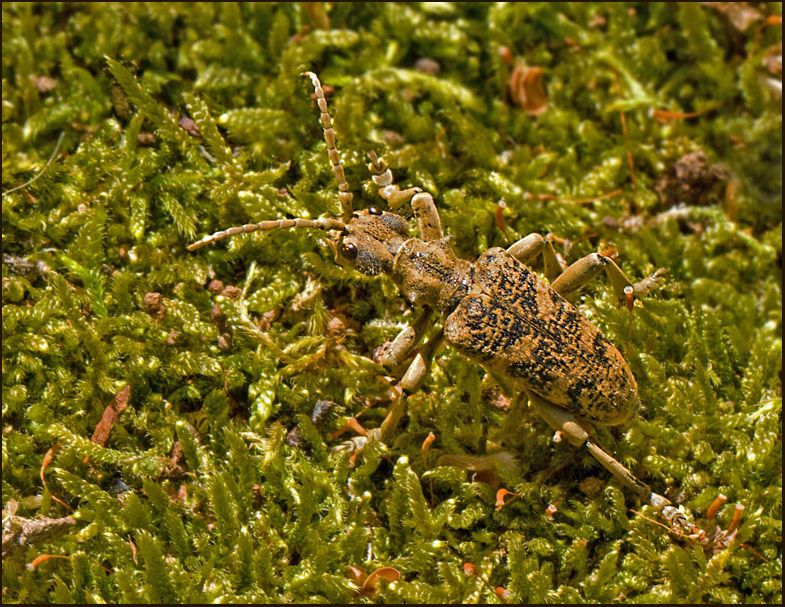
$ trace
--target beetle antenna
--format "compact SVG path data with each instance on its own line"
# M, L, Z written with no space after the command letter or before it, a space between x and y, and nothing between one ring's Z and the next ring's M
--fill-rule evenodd
M331 218L323 218L314 220L295 218L293 219L287 219L264 221L254 224L246 224L241 226L231 227L225 230L218 231L211 235L207 236L196 242L188 245L187 250L193 251L206 245L231 236L239 234L286 228L291 228L331 230L344 230L345 226L344 222Z
M353 195L349 190L349 185L345 177L344 169L340 162L335 140L336 131L332 127L331 117L328 112L328 106L321 83L315 73L306 71L305 75L309 77L313 85L321 120L329 158L332 164L332 171L338 182L339 196L343 219L346 223L351 219L353 208Z

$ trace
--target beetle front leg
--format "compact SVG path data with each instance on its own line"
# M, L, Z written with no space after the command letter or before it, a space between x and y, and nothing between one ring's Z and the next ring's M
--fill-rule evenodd
M380 427L380 440L387 442L392 438L399 423L405 412L405 402L410 395L418 391L422 385L426 377L436 350L444 340L443 330L439 330L417 354L400 381L397 384L400 389L400 397L395 399Z
M444 341L444 332L441 328L417 354L398 384L401 390L401 397L394 402L380 428L380 438L385 442L391 439L405 411L405 402L409 395L418 391L422 385L428 373L434 355L437 349Z
M401 190L393 182L393 176L384 159L377 158L374 153L370 153L369 157L371 161L369 165L373 181L379 188L379 194L387 201L390 208L394 210L410 201L415 216L417 221L420 235L423 240L437 240L443 237L439 215L431 195L417 187Z
M431 195L426 192L420 192L413 197L411 203L418 225L419 232L422 239L427 241L440 240L443 236L439 215Z
M371 152L367 155L371 161L368 166L374 182L379 188L379 193L381 197L385 199L392 210L398 209L405 204L411 201L416 194L422 191L419 187L415 187L403 190L393 183L393 175L383 158L378 158L375 153Z
M425 307L412 325L410 325L401 330L394 340L386 344L379 358L379 362L385 367L389 369L394 369L400 365L407 357L411 351L422 339L426 330L430 326L430 322L433 312L431 308Z
M440 329L417 354L398 383L393 388L397 393L380 427L366 431L363 436L359 436L334 448L335 451L348 450L358 454L370 440L378 440L387 442L392 438L405 412L406 401L409 395L419 390L426 377L435 352L444 340L444 332Z
M429 340L421 350L417 354L400 381L399 384L403 390L410 394L418 391L422 385L426 377L434 355L437 349L444 341L444 330L440 328Z

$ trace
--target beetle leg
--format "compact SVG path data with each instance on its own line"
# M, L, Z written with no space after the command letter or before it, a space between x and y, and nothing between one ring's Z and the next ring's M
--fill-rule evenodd
M572 264L560 275L551 283L551 287L561 295L565 296L583 287L600 273L606 265L610 258L603 256L598 253L592 253L578 260Z
M618 266L611 257L598 253L592 253L571 264L562 274L551 283L551 287L561 295L566 296L584 286L600 273L604 269L609 280L620 303L624 303L630 297L641 297L658 287L660 278L666 271L661 269L656 271L653 275L633 284Z
M556 253L550 240L546 238L543 250L544 273L547 279L552 282L565 271L566 266Z
M624 302L626 298L625 288L633 286L629 279L614 261L609 257L605 257L606 261L605 269L607 277L619 302Z
M444 340L444 332L441 328L417 354L400 381L396 384L400 387L400 396L394 400L387 415L380 426L380 439L386 442L391 439L399 423L405 412L405 404L408 396L419 390L426 377L436 350Z
M662 269L636 283L632 283L611 257L598 253L592 253L578 260L566 268L553 248L550 238L545 238L537 233L533 233L516 242L507 249L508 253L525 265L530 265L538 255L542 255L544 264L544 273L551 283L551 287L561 295L566 296L578 290L587 284L604 269L619 302L623 303L631 297L642 297L658 287L660 278L666 271Z
M379 188L379 194L387 201L390 208L394 210L408 202L411 203L417 221L420 234L423 240L437 240L443 237L440 220L432 196L418 187L401 190L393 181L393 176L384 159L377 158L374 153L369 153L370 162L368 166L374 182Z
M525 394L537 412L551 428L562 433L571 445L578 446L585 446L598 462L615 477L658 511L670 505L670 500L656 493L652 492L650 487L635 477L633 473L599 446L593 442L587 433L571 413L548 402L535 394L526 392Z
M419 390L426 377L436 350L444 341L444 330L441 329L433 335L421 350L417 354L400 381L399 384L405 392L411 394Z
M419 390L427 375L431 362L436 350L444 340L444 332L441 328L417 354L400 381L392 388L397 390L397 395L394 399L383 422L379 428L368 430L364 436L360 436L335 447L334 451L349 450L355 453L360 452L370 440L378 440L387 442L392 438L405 412L406 401L409 395Z
M525 265L530 265L533 259L542 254L544 265L544 272L549 281L553 281L563 272L564 268L557 255L550 240L547 239L536 233L532 233L510 246L507 250L508 253Z
M392 342L389 342L385 345L381 355L379 361L383 366L389 369L393 369L399 365L404 361L411 351L421 340L430 323L433 312L431 308L425 307L412 325L410 325L401 330Z
M637 297L641 297L646 295L653 290L659 287L659 281L663 275L667 274L668 270L661 268L654 272L651 276L647 277L640 281L633 284L633 295Z
M435 350L443 342L443 329L432 337L422 350L417 354L404 375L397 385L400 389L400 394L393 402L387 414L380 427L379 438L385 442L389 441L395 432L405 412L405 405L409 395L415 393L421 386L424 381L430 366Z
M372 152L367 155L371 161L368 166L374 182L379 188L379 195L386 200L390 208L394 210L411 201L414 196L422 190L417 187L401 190L397 185L393 183L393 175L383 158L377 158L376 154Z
M431 195L426 192L419 192L411 200L413 210L418 223L419 232L422 239L427 241L440 240L443 236L439 215Z
M545 245L545 239L539 233L533 233L519 240L508 248L507 252L519 261L525 265L530 265L532 261L542 252Z
M605 257L606 261L605 270L616 296L621 304L630 298L641 297L646 295L659 286L659 279L668 271L663 269L659 269L650 276L633 284L613 260L609 257ZM629 305L630 309L632 304L630 299Z

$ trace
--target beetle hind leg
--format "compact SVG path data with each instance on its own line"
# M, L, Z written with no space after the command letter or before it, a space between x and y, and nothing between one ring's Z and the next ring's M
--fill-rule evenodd
M533 393L524 393L521 398L528 397L529 401L538 413L552 429L562 433L571 445L578 447L585 446L595 459L607 470L625 486L635 492L638 497L659 511L671 504L668 499L651 491L650 487L639 479L627 468L598 445L592 441L588 433L577 421L571 413L550 403Z

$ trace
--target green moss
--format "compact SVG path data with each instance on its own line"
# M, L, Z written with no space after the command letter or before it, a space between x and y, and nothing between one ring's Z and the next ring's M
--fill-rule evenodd
M18 501L17 516L66 516L52 495L76 507L74 532L3 563L3 602L447 602L495 601L564 602L781 602L781 455L782 213L781 100L767 84L766 60L781 41L781 26L758 29L766 14L781 15L781 3L758 4L759 18L741 32L716 9L693 3L328 3L115 3L109 4L3 3L3 34L3 506ZM184 247L204 233L260 219L337 215L338 201L305 69L335 89L329 97L341 154L359 208L380 203L365 165L368 150L385 155L399 184L431 190L457 253L467 258L509 242L493 220L500 197L510 238L549 231L575 242L570 260L612 244L626 273L637 280L661 266L671 273L662 288L636 307L632 322L599 279L576 302L625 354L638 381L644 409L628 428L597 431L598 441L651 485L701 515L720 491L729 498L718 519L727 528L736 502L746 507L738 541L714 556L679 541L628 509L636 505L586 453L574 454L537 418L501 412L482 370L445 347L392 444L371 446L355 464L330 450L333 432L375 398L383 402L360 418L370 428L382 419L388 384L371 354L412 317L388 277L368 278L335 267L318 234L293 230L245 236L190 254ZM663 195L663 180L682 156L699 151L725 168L719 189L689 195L689 205ZM435 465L440 455L485 454L502 442L518 462L498 472L503 486L521 496L497 511L493 488L453 467ZM550 108L535 118L510 102L501 47L543 71ZM105 448L89 441L103 410L127 383L132 395ZM402 578L363 595L348 573L349 565L368 571L395 566ZM57 442L63 446L46 473L48 492L39 480L44 453ZM697 117L659 122L653 111L701 112ZM319 399L337 403L318 420L311 412ZM40 554L66 555L31 569L24 567ZM416 69L423 57L438 63L438 74ZM430 431L437 439L425 458L420 447Z

